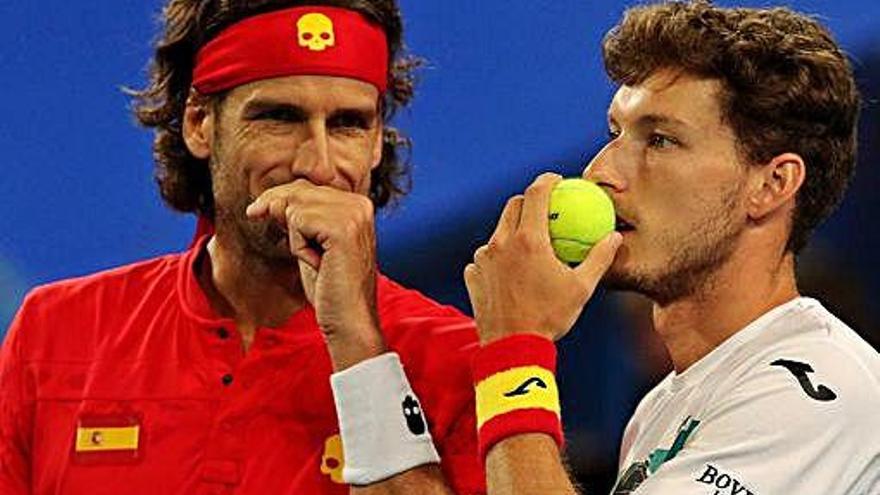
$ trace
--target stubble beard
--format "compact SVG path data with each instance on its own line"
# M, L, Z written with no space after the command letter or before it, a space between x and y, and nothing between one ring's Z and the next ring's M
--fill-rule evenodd
M715 212L684 235L665 234L655 241L655 245L663 247L669 254L661 267L653 270L640 267L626 270L612 268L603 279L603 286L612 290L630 291L642 294L662 307L698 293L712 285L716 273L730 258L735 250L738 239L742 235L744 227L735 223L733 214L739 189L726 193L719 208L705 210Z
M246 264L256 263L272 269L289 269L296 266L295 260L287 243L288 235L285 229L274 220L269 218L254 220L248 218L245 212L247 207L255 198L249 195L246 178L240 177L222 165L212 166L212 177L215 208L215 225L218 232L228 235L242 255L242 262Z

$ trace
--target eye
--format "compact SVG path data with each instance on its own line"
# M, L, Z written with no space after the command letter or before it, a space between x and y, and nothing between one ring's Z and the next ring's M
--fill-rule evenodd
M658 133L652 133L648 139L648 146L652 148L660 149L664 149L676 146L680 144L678 140L670 136Z
M289 109L281 108L276 108L274 109L268 109L260 112L255 115L253 120L271 120L285 122L299 122L303 120L302 115L298 112Z
M330 122L331 127L347 129L355 129L364 130L370 128L370 124L365 116L355 112L345 112L337 115L333 116Z
M620 135L620 131L618 129L610 128L609 128L607 132L608 139L613 141L613 140L617 139Z

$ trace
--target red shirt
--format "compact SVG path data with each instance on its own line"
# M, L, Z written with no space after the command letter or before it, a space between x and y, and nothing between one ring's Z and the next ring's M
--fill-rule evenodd
M205 244L205 237L192 250L42 287L28 295L15 319L0 354L0 494L69 494L348 494L348 487L341 483L342 457L337 420L329 382L332 366L312 308L297 312L282 328L260 328L246 355L233 320L216 317L194 275L194 265ZM485 493L484 476L477 453L473 390L468 361L479 343L473 322L451 307L442 306L381 276L377 290L381 326L388 348L399 353L412 386L421 401L447 480L458 493Z

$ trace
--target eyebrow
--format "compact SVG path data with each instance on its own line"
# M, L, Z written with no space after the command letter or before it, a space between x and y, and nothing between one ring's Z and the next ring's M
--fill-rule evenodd
M669 126L690 130L694 127L682 120L674 117L662 114L648 114L646 115L640 116L636 122L636 127L643 128L650 128L660 126ZM610 112L608 118L609 122L616 122L616 120Z

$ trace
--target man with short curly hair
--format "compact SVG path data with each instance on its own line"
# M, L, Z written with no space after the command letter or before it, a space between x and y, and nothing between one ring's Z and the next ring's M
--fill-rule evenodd
M404 138L387 124L393 113L412 99L412 70L419 61L402 53L402 20L395 0L170 0L163 10L164 31L157 43L149 87L133 92L137 119L155 130L156 175L162 197L173 209L198 215L201 229L190 250L39 288L27 295L0 353L0 493L12 495L34 493L218 494L483 493L485 480L477 454L473 396L468 368L478 338L471 319L377 274L373 212L405 191Z
M606 72L619 86L608 111L609 140L582 174L604 189L617 207L617 230L596 246L582 265L572 269L555 258L548 234L548 200L559 176L543 174L523 194L510 199L488 244L478 250L464 273L483 345L474 361L480 446L485 457L489 494L575 494L560 459L561 434L553 341L566 334L602 278L609 287L641 293L653 301L653 324L670 354L675 370L641 401L624 434L615 494L823 494L880 494L880 355L816 300L800 296L795 277L795 258L813 230L839 204L853 172L860 99L848 60L826 29L810 18L787 9L720 8L700 0L633 7L604 40Z

